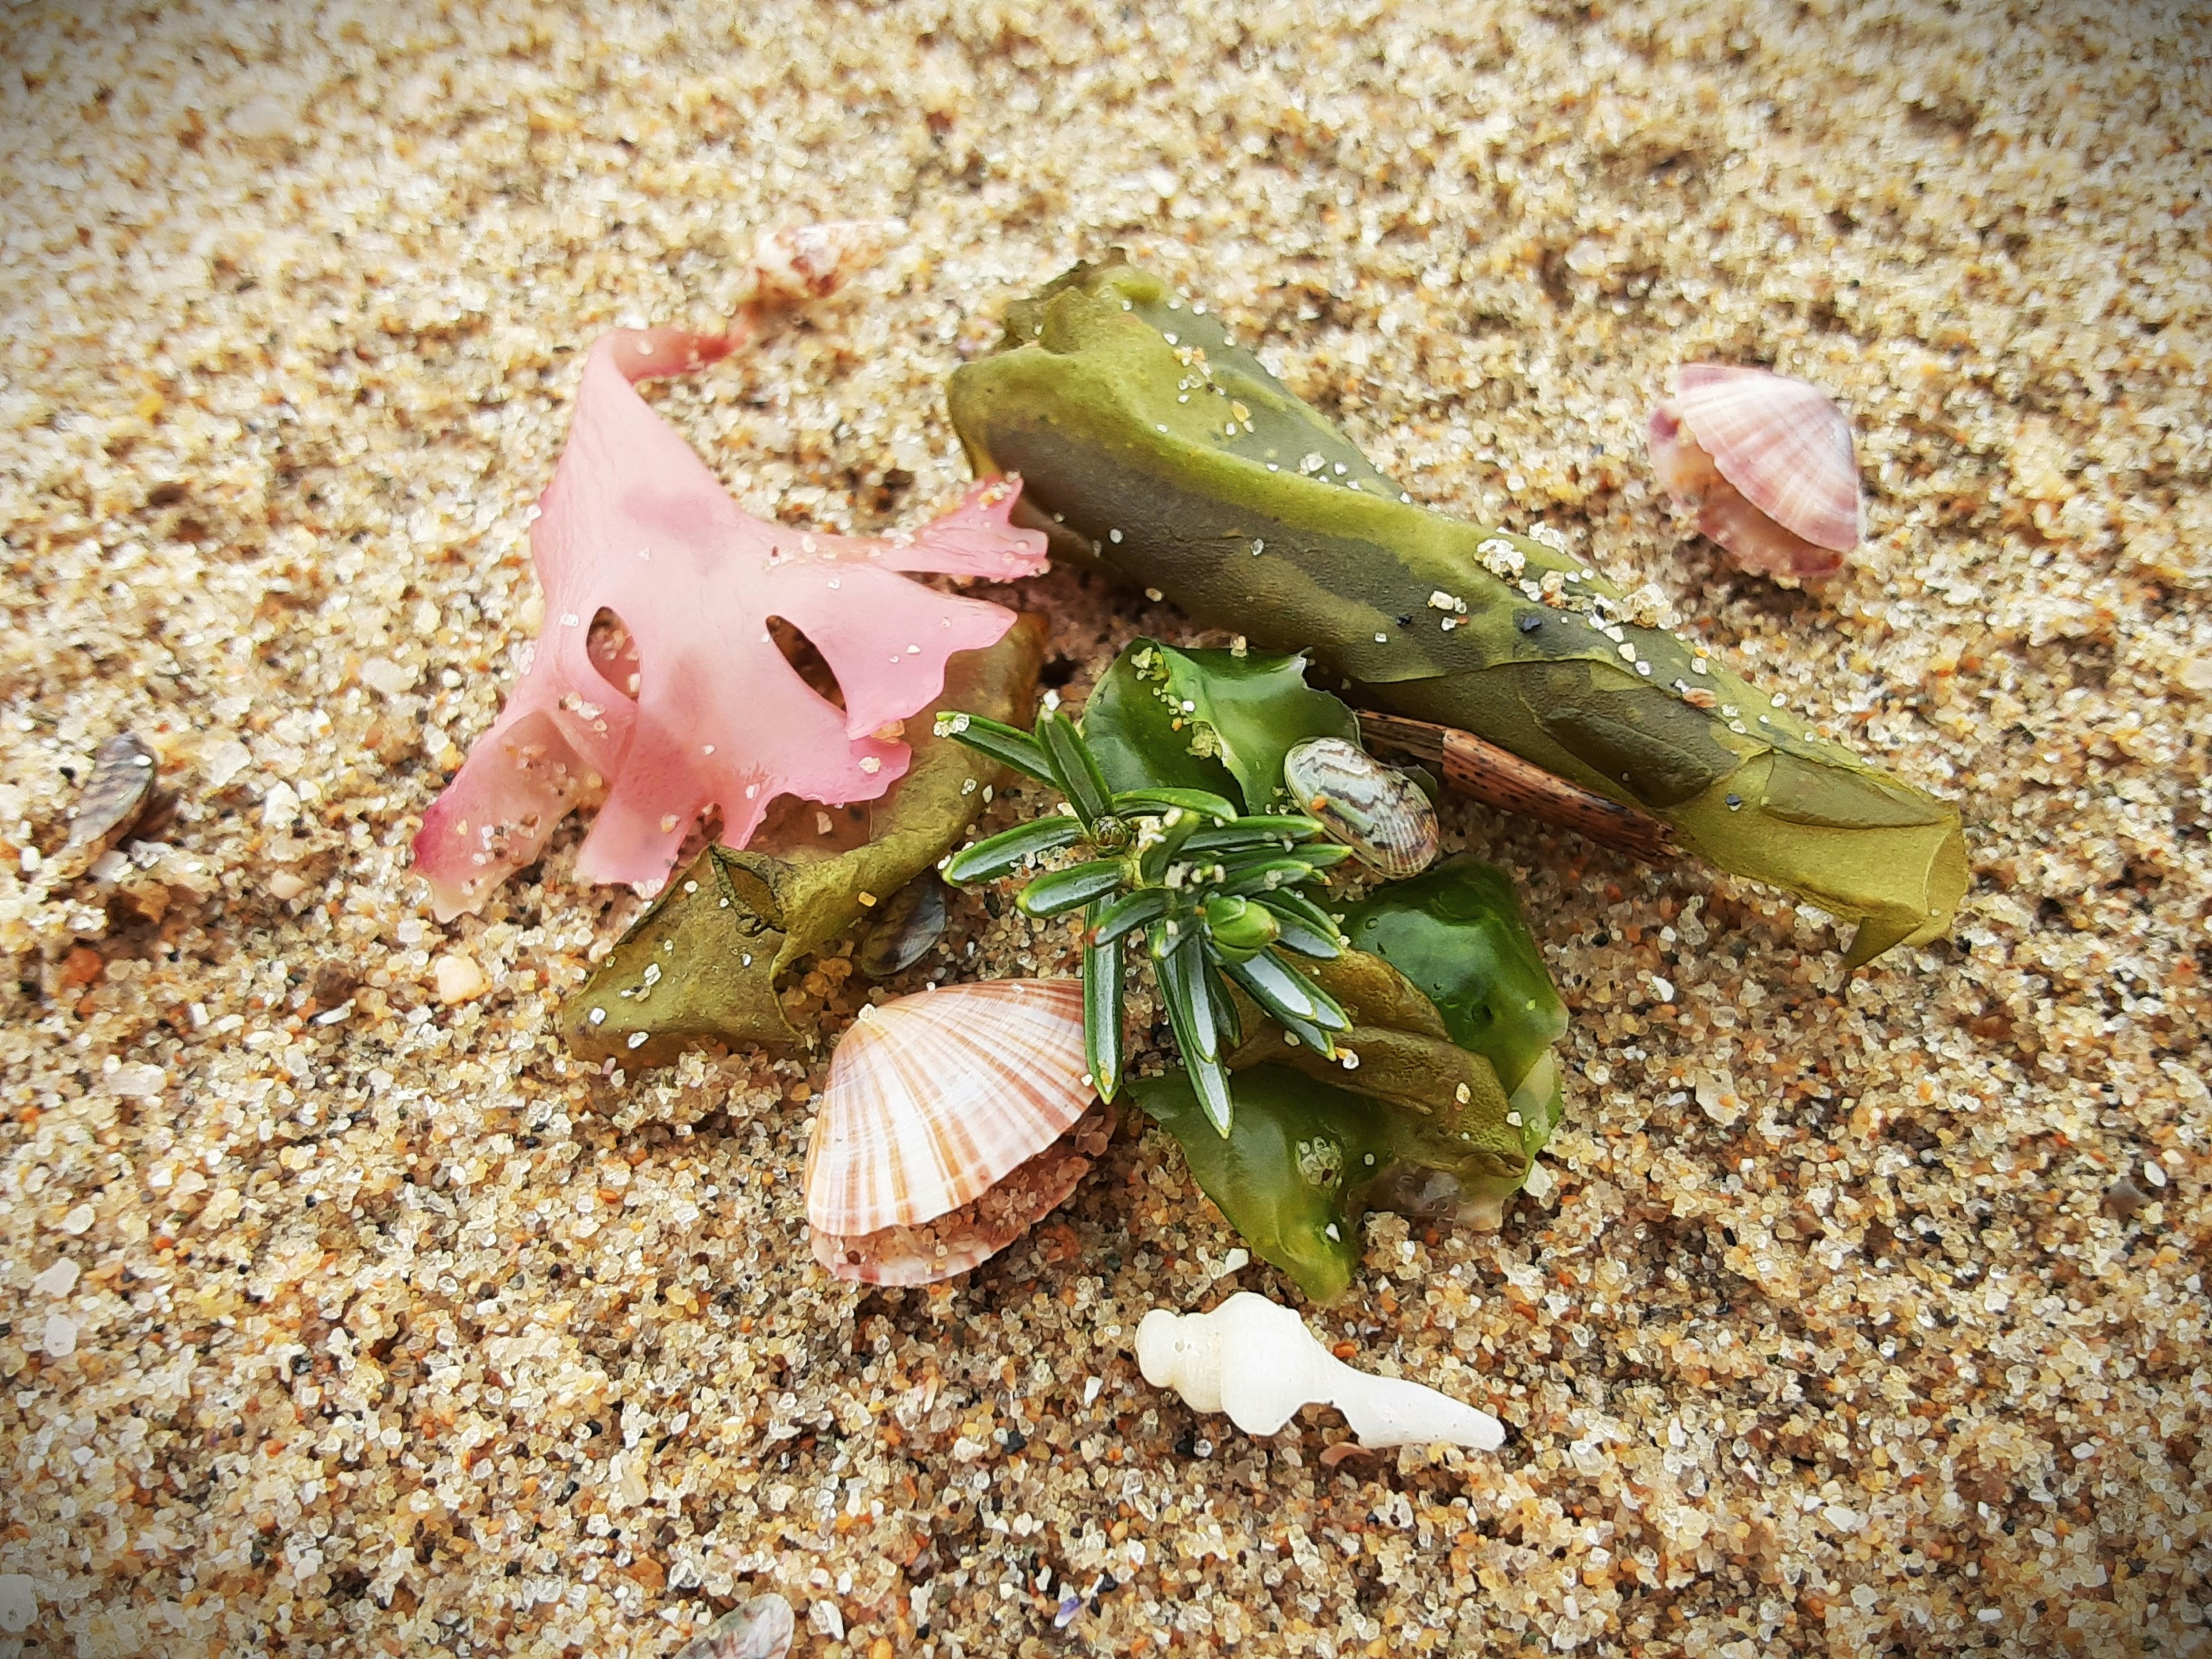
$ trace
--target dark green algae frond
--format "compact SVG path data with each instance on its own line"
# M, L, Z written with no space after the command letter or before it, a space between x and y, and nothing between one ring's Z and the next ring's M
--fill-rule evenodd
M1147 273L1112 262L1076 269L1009 310L1002 348L953 374L950 411L977 472L1020 471L1028 503L1133 583L1161 591L1202 623L1237 631L1264 649L1310 651L1328 684L1371 707L1475 732L1574 782L1664 818L1683 842L1724 869L1790 890L1856 925L1850 963L1946 931L1968 877L1957 809L1868 765L1669 632L1632 622L1624 594L1581 561L1542 542L1422 509L1206 314Z

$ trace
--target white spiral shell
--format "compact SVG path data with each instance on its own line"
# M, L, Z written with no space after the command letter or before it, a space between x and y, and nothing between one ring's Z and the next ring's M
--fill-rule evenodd
M1503 1444L1503 1426L1496 1418L1422 1385L1358 1371L1335 1358L1308 1329L1295 1312L1251 1292L1237 1292L1208 1314L1180 1316L1163 1309L1146 1313L1136 1335L1139 1367L1148 1383L1176 1390L1194 1411L1225 1413L1246 1433L1262 1437L1278 1432L1305 1404L1328 1404L1340 1410L1365 1448L1443 1443L1493 1451Z

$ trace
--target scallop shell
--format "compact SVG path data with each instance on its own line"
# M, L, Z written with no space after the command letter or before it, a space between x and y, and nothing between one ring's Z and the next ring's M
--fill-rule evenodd
M1675 396L1660 407L1652 422L1655 457L1669 489L1677 491L1662 449L1675 437L1662 429L1662 416L1680 422L1718 474L1755 509L1796 538L1838 554L1856 545L1863 532L1859 474L1849 420L1827 393L1808 383L1759 368L1692 363L1677 371Z
M809 1222L817 1233L845 1239L929 1222L975 1200L1069 1131L1094 1096L1085 1056L1082 988L1076 980L1006 980L963 985L910 995L864 1012L836 1049L807 1158L805 1181Z
M970 1202L922 1224L887 1228L867 1235L844 1236L809 1229L815 1259L836 1277L873 1285L912 1285L933 1283L971 1269L1002 1249L1068 1198L1111 1139L1112 1120L1109 1108L1095 1102L1072 1129Z
M1285 784L1302 810L1322 823L1331 837L1352 848L1360 860L1384 875L1396 878L1417 875L1432 861L1439 848L1439 826L1434 808L1419 786L1406 775L1376 760L1358 745L1340 738L1320 737L1300 742L1286 753L1284 766Z

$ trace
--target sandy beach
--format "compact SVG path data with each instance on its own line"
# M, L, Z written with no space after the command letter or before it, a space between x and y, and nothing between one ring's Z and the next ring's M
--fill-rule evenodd
M2172 4L1331 5L106 3L30 0L0 11L0 1659L363 1655L664 1659L746 1595L784 1595L813 1656L2148 1655L2212 1653L2212 12ZM1547 827L1452 804L1444 841L1510 868L1569 1010L1565 1124L1495 1234L1370 1217L1363 1275L1312 1327L1362 1367L1429 1382L1505 1420L1503 1451L1322 1455L1347 1431L1322 1410L1262 1442L1145 1384L1133 1355L1142 1314L1296 1290L1237 1248L1165 1135L1133 1114L1069 1206L979 1271L927 1291L837 1283L811 1259L798 1176L830 1041L872 992L834 954L802 980L820 1054L735 1054L629 1075L569 1058L555 1014L642 903L574 878L580 818L475 915L435 923L408 842L502 699L542 619L527 538L592 340L617 325L724 324L765 229L894 216L907 229L877 266L728 361L647 394L750 512L836 532L917 525L968 482L943 392L1015 296L1117 245L1210 305L1420 501L1565 539L1619 581L1661 586L1690 636L1863 753L1962 807L1974 880L1952 936L1848 973L1829 917L1691 860L1655 869ZM1856 424L1869 533L1838 579L1797 591L1735 570L1670 512L1646 461L1643 422L1677 365L1762 363L1829 388ZM1065 568L988 593L1049 618L1048 678L1073 706L1128 638L1217 643L1172 610ZM872 994L989 975L1073 971L1069 932L968 892L936 951ZM96 749L126 730L149 745L173 809L89 867L65 848ZM984 828L1036 811L1031 787L1002 793Z

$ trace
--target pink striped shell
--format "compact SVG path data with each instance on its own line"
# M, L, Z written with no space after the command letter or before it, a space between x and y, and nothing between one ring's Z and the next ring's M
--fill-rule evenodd
M1724 479L1759 511L1794 535L1822 548L1841 552L1857 545L1863 530L1859 475L1849 420L1827 393L1806 382L1755 368L1698 363L1681 367L1675 377L1676 393L1661 410L1680 422ZM1654 416L1655 440L1661 425Z
M954 986L910 995L864 1012L836 1048L807 1157L805 1181L809 1224L817 1233L849 1237L925 1223L970 1202L1053 1143L1076 1122L1096 1093L1086 1073L1081 983L1073 980L1004 980Z

